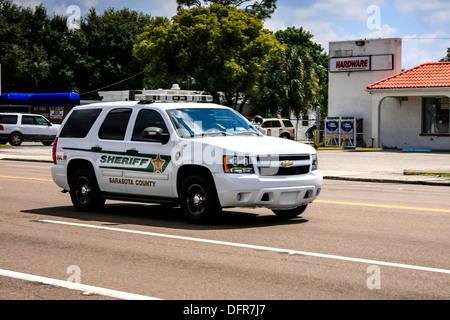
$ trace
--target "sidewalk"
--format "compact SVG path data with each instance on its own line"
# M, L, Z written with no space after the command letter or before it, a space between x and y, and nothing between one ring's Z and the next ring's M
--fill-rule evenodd
M422 173L440 171L450 173L450 152L435 152L427 153L392 151L356 151L351 150L318 150L319 168L323 173L325 179L377 182L402 183L407 183L450 186L450 177L440 177L437 175L430 175L416 174L420 172ZM46 162L52 163L52 147L44 146L39 143L24 143L22 146L14 148L0 148L0 159L9 160L20 160ZM415 174L404 174L409 173Z
M450 186L450 177L441 177L435 174L424 174L440 172L450 173L450 152L433 152L429 153L411 152L404 152L395 150L375 151L355 151L350 149L348 150L318 150L319 166L323 173L325 179L332 179L375 182L409 183L435 185L445 185Z

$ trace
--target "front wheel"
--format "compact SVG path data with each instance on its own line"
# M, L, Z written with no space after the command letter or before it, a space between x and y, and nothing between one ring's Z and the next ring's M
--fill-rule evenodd
M180 194L180 204L183 214L192 222L201 223L210 221L220 213L222 209L219 202L215 188L212 182L200 176L191 176L185 180L181 187Z
M76 209L83 212L94 211L100 209L105 204L105 199L101 197L100 190L97 183L94 173L90 170L86 168L80 168L73 174L70 180L70 193L71 199L73 204Z
M273 209L272 211L278 216L282 218L287 218L287 219L296 217L297 216L301 214L306 210L307 206L306 203L305 205L301 205L295 208L285 210L279 209Z

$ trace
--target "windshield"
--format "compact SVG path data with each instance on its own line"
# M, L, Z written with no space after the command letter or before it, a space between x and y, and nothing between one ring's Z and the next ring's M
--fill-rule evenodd
M180 109L175 109L167 111L180 137L187 138L200 136L219 135L224 135L251 134L260 135L260 133L243 117L232 109L197 108L184 108Z

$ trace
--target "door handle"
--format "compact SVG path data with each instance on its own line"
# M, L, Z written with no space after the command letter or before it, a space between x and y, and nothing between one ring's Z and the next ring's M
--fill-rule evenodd
M126 153L131 155L135 155L139 153L139 151L133 148L134 149L130 149L126 150Z
M102 147L98 146L94 146L90 148L92 149L90 150L97 152L102 151Z

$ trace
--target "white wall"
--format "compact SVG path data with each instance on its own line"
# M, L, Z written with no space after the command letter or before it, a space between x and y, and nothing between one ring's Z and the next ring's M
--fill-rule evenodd
M422 127L422 99L425 97L446 97L450 96L450 92L445 88L437 89L396 90L391 92L386 91L373 93L373 107L375 107L381 99L382 100L380 110L380 147L403 149L403 148L420 149L445 150L450 150L450 146L449 137L443 136L421 135Z
M360 56L390 54L394 54L394 61L393 70L373 71L333 72L329 72L329 79L328 116L350 116L363 119L363 136L366 144L369 148L372 143L372 96L366 90L367 85L371 84L385 78L401 72L401 39L397 38L391 39L381 39L365 40L363 46L357 46L355 41L342 41L329 43L329 52L330 58L337 57Z

